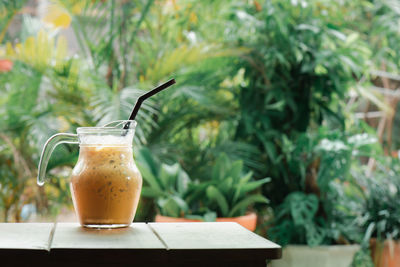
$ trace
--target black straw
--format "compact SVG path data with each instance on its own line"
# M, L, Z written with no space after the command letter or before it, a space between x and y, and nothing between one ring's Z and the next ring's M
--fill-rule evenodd
M152 96L167 88L176 83L175 79L171 79L165 83L140 96L137 100L131 114L129 118L129 120L134 120L138 112L143 101ZM129 122L125 124L124 129L128 129L130 125L130 122Z

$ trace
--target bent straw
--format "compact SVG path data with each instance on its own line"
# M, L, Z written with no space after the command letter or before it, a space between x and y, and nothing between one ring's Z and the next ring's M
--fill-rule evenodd
M176 83L175 79L171 79L165 83L140 96L137 100L131 114L129 118L129 120L134 120L138 112L143 101L152 96L167 88ZM129 129L130 123L131 122L127 122L123 128L125 129Z

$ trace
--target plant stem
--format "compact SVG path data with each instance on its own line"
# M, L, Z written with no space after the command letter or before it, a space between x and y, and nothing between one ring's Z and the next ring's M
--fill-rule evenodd
M115 7L115 1L113 0L111 2L111 14L109 30L109 34L110 38L108 44L108 70L106 76L108 84L111 89L115 87L113 85L114 79L113 74L114 56L113 49L112 45L114 37L113 31Z
M154 0L149 0L146 5L144 9L141 14L141 16L135 27L135 28L128 43L128 47L131 47L135 38L136 35L141 25L150 9L150 6L153 4Z
M120 90L126 87L126 82L127 78L126 74L128 66L127 59L127 40L125 34L126 36L126 23L127 13L129 9L128 5L130 5L129 1L128 3L123 4L122 9L122 16L119 36L121 53L120 53L122 61L123 68L122 71L120 78L120 84L119 88Z
M8 222L8 214L9 208L8 207L4 207L4 222Z

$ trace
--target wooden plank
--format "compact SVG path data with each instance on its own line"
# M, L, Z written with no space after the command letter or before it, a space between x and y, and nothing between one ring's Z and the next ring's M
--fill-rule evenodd
M175 264L179 261L188 264L199 266L204 263L204 259L213 259L208 265L215 261L216 265L224 263L233 266L239 266L242 264L249 264L252 266L266 266L266 259L277 259L281 258L281 247L274 243L248 230L236 223L205 223L151 223L150 225L160 238L167 246L169 263Z
M122 248L127 249L140 248L153 249L151 248L165 249L164 246L148 226L143 223L134 223L131 227L111 230L99 230L82 228L76 223L58 223L57 228L51 248ZM20 249L43 250L49 250L50 247L49 242L52 238L50 237L54 223L0 223L0 249Z
M265 249L269 250L280 249L280 246L248 230L236 223L226 222L211 223L203 222L197 223L150 223L150 225L166 244L169 249Z
M57 223L56 229L54 235L53 241L51 245L51 249L133 249L165 249L165 247L148 226L144 223L133 223L130 227L114 229L90 229L81 227L78 223Z
M68 266L119 266L136 265L157 266L166 261L166 248L146 223L133 223L129 228L111 229L90 229L84 228L76 223L57 223L50 252L50 262L57 267Z
M69 267L74 266L157 266L161 264L168 266L235 266L266 266L266 259L277 259L281 257L281 247L257 235L234 223L152 223L148 225L141 223L135 223L128 228L109 230L98 230L82 228L78 223L60 223L55 225L42 223L30 223L28 224L0 224L0 255L5 266L29 266L38 263L43 266Z
M36 264L43 266L47 266L40 263L45 262L48 257L49 253L48 251L54 225L54 223L0 223L0 255L1 261L0 266L32 266Z
M49 244L50 238L54 224L52 223L0 223L0 249L6 249L39 250L43 250L47 251L49 248Z

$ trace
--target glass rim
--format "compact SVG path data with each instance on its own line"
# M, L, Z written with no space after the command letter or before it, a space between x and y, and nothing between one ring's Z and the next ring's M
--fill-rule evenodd
M97 126L93 127L78 127L76 130L77 133L80 134L108 133L113 134L120 134L126 132L131 132L135 130L137 123L135 120L120 120L122 121L117 121L111 122L105 125L109 125L116 122L120 122L114 127L106 126L101 127ZM129 129L117 128L116 127L124 124L128 122L132 123L131 124Z

